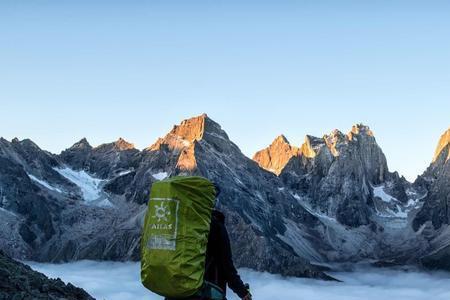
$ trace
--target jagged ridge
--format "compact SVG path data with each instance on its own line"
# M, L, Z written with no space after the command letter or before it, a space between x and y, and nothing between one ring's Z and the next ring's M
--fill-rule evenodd
M190 174L205 176L220 186L222 191L218 206L226 212L238 265L288 275L322 277L323 273L309 262L361 261L365 259L394 260L399 263L414 263L431 251L436 243L423 233L415 234L409 221L424 202L431 202L421 195L431 187L430 183L412 185L396 173L389 172L384 155L376 143L373 133L366 125L355 125L347 136L336 130L320 138L307 136L303 145L299 148L290 145L285 137L279 137L253 161L243 155L218 124L204 114L184 121L147 149L140 151L122 139L115 142L93 147L84 139L58 155L51 154L28 142L0 140L0 150L1 226L8 226L8 235L2 236L0 240L7 241L4 247L13 254L25 258L62 261L76 259L138 259L140 227L151 184L167 176ZM98 186L100 196L108 200L109 206L101 206L101 199L87 204L78 185L63 175L61 168L69 168L71 176L80 174ZM263 170L260 166L269 169L274 167L279 176ZM441 227L446 228L446 219L442 219Z

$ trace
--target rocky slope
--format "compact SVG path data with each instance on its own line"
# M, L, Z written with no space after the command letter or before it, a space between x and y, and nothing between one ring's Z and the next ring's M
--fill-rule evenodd
M342 224L354 227L370 224L370 208L374 207L372 187L384 184L387 180L396 177L389 173L385 156L377 145L373 134L368 127L363 125L353 126L351 131L346 135L337 130L321 138L307 136L304 143L301 147L300 155L292 158L280 175L290 188L304 194L310 198L312 207L336 219ZM405 200L406 196L403 189L400 200Z
M450 129L442 135L440 140L436 149L435 155L431 164L424 174L417 179L415 184L428 192L423 209L419 213L416 218L414 224L416 229L417 229L428 221L431 221L431 225L436 229L441 228L443 224L450 224L450 211L449 207L450 201L450 161Z
M426 246L426 242L411 229L411 216L418 207L420 195L407 181L396 173L389 173L385 156L377 144L373 132L366 126L359 124L354 126L348 134L335 130L322 138L307 136L297 155L292 156L281 171L279 175L288 190L298 199L298 203L320 219L325 228L321 234L322 248L318 249L324 261L354 261L369 260L394 261L401 263L415 261Z
M82 289L76 287L69 283L67 285L59 279L49 279L44 275L33 270L26 265L15 261L0 251L0 299L34 299L57 300L61 299L74 300L93 300L93 298Z
M58 156L45 152L29 140L19 141L15 138L12 143L0 138L0 228L0 247L8 254L17 258L41 261L61 261L75 259L137 259L138 255L137 246L139 242L139 221L136 216L142 215L142 208L132 203L126 203L122 198L109 195L103 188L107 181L83 170L75 170L79 165L68 166Z
M290 145L285 137L279 136L269 147L258 152L252 160L246 157L228 137L223 129L205 114L184 121L141 152L122 139L93 148L84 138L57 156L47 152L28 140L0 141L0 227L0 247L14 257L44 261L64 261L80 259L108 259L117 260L138 259L139 237L151 183L169 176L192 174L204 176L215 182L221 189L218 205L226 214L237 266L296 276L327 277L314 263L375 261L403 264L418 263L445 246L448 215L441 213L446 201L448 182L448 147L445 141L431 167L416 183L411 184L394 172L389 172L385 156L377 144L373 133L366 125L355 125L347 135L337 130L320 138L307 135L304 144L297 147ZM429 230L430 222L438 229Z

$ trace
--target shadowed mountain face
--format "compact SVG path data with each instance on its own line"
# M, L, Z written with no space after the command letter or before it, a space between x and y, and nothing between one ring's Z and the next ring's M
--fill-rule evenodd
M337 130L321 138L307 136L299 154L293 157L282 171L280 175L284 181L291 189L303 194L308 197L313 208L335 218L342 224L352 227L371 224L371 211L374 207L372 187L384 184L390 179L394 179L395 175L389 173L385 156L378 146L372 133L369 128L363 125L357 125L346 135ZM404 201L406 197L403 186L399 185L398 187L402 193L401 197L396 199Z
M415 219L414 226L416 230L430 220L434 229L440 229L445 224L450 224L450 184L450 149L450 129L442 135L437 147L434 158L429 168L425 171L423 175L418 177L415 183L418 186L427 190L427 194L423 208Z
M59 159L64 163L72 167L77 170L85 170L96 175L102 179L109 178L121 172L137 166L139 159L139 150L135 149L133 144L127 142L120 137L116 142L101 145L94 148L90 145L86 139L81 140L68 149L64 151L59 155Z
M426 265L433 268L439 268L444 267L450 270L450 167L450 128L441 137L436 149L435 155L431 164L423 175L419 176L414 183L417 188L425 191L424 203L422 208L415 218L413 223L414 229L428 240L431 246L431 252L421 261Z
M15 257L45 261L64 261L78 259L110 259L115 260L138 259L140 231L152 183L170 176L181 175L198 175L209 178L221 188L217 207L225 212L235 258L238 266L295 276L326 277L319 269L311 263L375 260L393 263L415 263L435 250L434 241L439 238L434 231L431 239L422 232L415 232L411 223L425 223L436 214L423 212L427 206L434 207L430 198L432 184L426 180L412 185L396 173L389 172L384 154L378 146L371 130L363 125L355 125L347 135L337 130L321 138L306 136L304 144L298 147L290 145L284 136L280 136L266 149L259 151L252 160L246 157L228 137L223 129L205 114L184 121L141 152L122 139L93 148L84 138L57 156L42 150L29 140L0 141L0 226L8 229L0 233L0 246ZM446 228L449 219L438 217L441 227ZM448 156L448 147L440 151ZM439 157L432 165L442 162Z

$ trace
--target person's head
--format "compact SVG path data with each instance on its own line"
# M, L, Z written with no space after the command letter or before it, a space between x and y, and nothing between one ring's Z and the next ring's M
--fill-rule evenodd
M219 196L221 192L221 190L218 184L214 182L213 183L215 190L215 196L216 200L215 203L215 207L216 209L219 205Z
M212 211L212 218L222 223L224 223L225 220L225 216L221 211L216 208L215 207Z
M218 184L214 182L213 183L215 190L215 196L217 199L219 195L221 191L221 190Z

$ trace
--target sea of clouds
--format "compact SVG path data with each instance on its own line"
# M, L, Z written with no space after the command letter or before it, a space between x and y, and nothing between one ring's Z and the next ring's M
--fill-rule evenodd
M277 275L262 273L244 269L239 270L244 281L249 283L255 300L295 300L299 299L316 300L380 300L384 299L407 300L450 300L450 273L408 271L397 269L385 269L361 268L351 272L338 272L330 274L344 282L328 282L310 279L294 278L284 278ZM128 262L106 262L80 261L75 263L57 264L46 264L27 262L32 268L43 273L52 278L60 278L64 281L83 288L98 300L159 300L163 298L151 293L140 284L140 263ZM238 299L228 290L228 299Z

